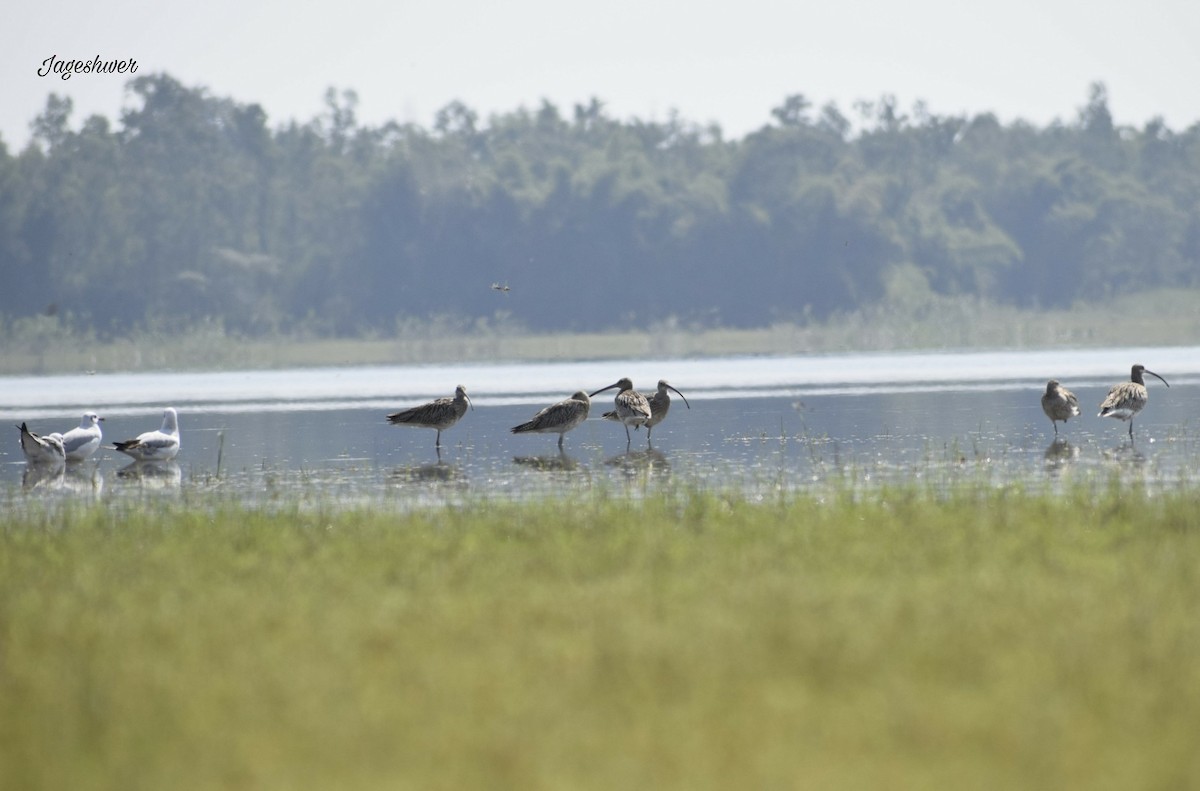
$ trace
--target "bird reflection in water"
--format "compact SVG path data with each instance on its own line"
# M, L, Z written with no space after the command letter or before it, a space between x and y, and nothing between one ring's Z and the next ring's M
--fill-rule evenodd
M627 476L632 478L637 475L645 475L655 477L669 477L671 472L671 465L666 455L662 452L653 448L623 453L605 460L604 464L624 472Z
M1067 462L1078 458L1080 451L1078 447L1071 444L1068 440L1061 438L1056 438L1045 450L1044 457L1047 462L1054 462L1058 463Z
M1054 477L1061 472L1079 457L1080 449L1064 438L1056 437L1045 450L1044 455L1045 465L1048 472Z
M56 489L62 487L64 483L65 469L64 465L28 463L22 475L22 487L28 490L37 489Z
M104 491L105 477L100 468L94 464L67 464L63 483L64 487L77 494L88 495L99 495Z
M532 469L544 471L567 472L572 472L584 469L576 459L564 453L556 455L524 456L513 456L513 462L518 465Z
M431 463L398 467L393 469L388 476L391 483L431 484L453 484L466 486L467 477L462 468L457 465L441 461L439 456L439 461Z
M1138 450L1132 439L1113 448L1102 451L1102 454L1107 461L1115 462L1123 465L1140 466L1146 463L1147 459L1143 453Z
M119 481L131 484L137 484L147 488L176 488L181 485L182 477L181 467L173 460L166 461L135 461L118 470L116 474Z

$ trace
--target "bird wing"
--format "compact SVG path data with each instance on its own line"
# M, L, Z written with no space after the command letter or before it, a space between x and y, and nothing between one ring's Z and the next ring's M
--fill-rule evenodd
M69 454L90 443L97 442L102 438L98 428L90 428L86 429L78 427L67 432L63 437L63 444L65 452Z

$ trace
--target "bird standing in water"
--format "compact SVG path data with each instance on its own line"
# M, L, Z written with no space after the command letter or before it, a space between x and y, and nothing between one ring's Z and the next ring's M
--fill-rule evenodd
M656 392L647 399L651 412L651 418L643 423L647 428L647 435L648 445L651 440L652 429L666 418L670 408L671 400L668 391L673 391L681 397L690 411L690 405L684 395L665 380L659 380ZM616 410L603 413L602 418L610 420L621 421Z
M1069 390L1065 388L1056 380L1049 380L1044 393L1041 397L1041 405L1044 412L1052 422L1057 437L1057 421L1067 422L1069 418L1080 415L1077 396Z
M134 439L115 442L112 447L138 461L145 462L171 461L178 455L180 448L180 434L178 426L178 415L176 409L167 406L164 410L163 422L159 430L144 432Z
M630 426L637 428L646 423L653 417L648 399L640 393L634 390L631 379L627 377L623 377L613 384L590 393L588 397L594 397L598 393L617 388L618 393L614 400L615 408L615 418L625 426L627 437L627 448L631 441Z
M57 433L41 436L28 430L27 424L24 422L17 427L20 433L20 442L24 456L28 464L42 466L62 466L65 462L65 453L62 440L62 435Z
M648 442L653 427L662 422L667 416L671 404L671 400L668 391L673 391L683 399L686 407L690 410L690 405L684 395L665 380L659 379L657 386L657 392L648 399L652 415L650 420L646 422Z
M590 399L585 391L578 391L569 398L546 407L538 412L532 419L511 429L511 433L559 433L558 448L562 452L565 433L575 428L586 420L590 411Z
M442 431L456 424L466 412L470 402L465 389L462 385L457 385L454 397L440 398L422 405L400 411L387 416L388 421L394 425L408 425L418 427L434 428L437 432L435 447L440 449L440 435Z
M1133 419L1148 403L1148 392L1143 379L1143 374L1149 374L1159 379L1169 388L1169 383L1159 375L1136 363L1132 368L1130 381L1119 383L1113 386L1101 404L1098 416L1110 417L1129 422L1129 438L1133 440Z
M86 460L100 447L102 439L102 433L99 423L105 419L92 412L85 412L79 426L68 431L62 435L65 454L67 462L76 462Z

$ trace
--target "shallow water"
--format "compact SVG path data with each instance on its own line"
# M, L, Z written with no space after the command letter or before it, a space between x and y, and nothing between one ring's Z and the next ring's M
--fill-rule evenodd
M1196 386L1200 381L1200 347L1072 351L848 355L570 363L364 367L242 372L56 376L0 378L0 418L45 433L74 427L85 408L103 414L106 443L158 427L163 405L179 408L183 449L176 464L138 467L113 450L101 450L92 461L40 479L24 464L14 428L10 442L0 443L0 488L9 503L33 496L96 498L140 496L149 491L215 492L248 502L424 505L496 497L508 499L602 490L639 493L673 486L736 489L755 497L816 487L865 487L916 480L940 490L961 481L1055 485L1068 480L1123 478L1161 487L1200 479ZM624 428L599 416L611 407L613 391L596 397L589 420L567 436L563 455L556 448L557 435L511 435L507 429L578 389L597 390L626 375L645 393L664 377L687 395L690 409L675 395L669 418L654 430L652 448L640 430L627 450ZM444 435L440 454L434 449L434 431L387 425L385 413L451 393L461 382L476 407ZM1096 417L1097 406L1111 384L1124 380L1136 361L1164 376L1172 386L1150 379L1150 404L1135 422L1135 440L1130 442L1125 423ZM1054 433L1038 404L1046 379L1054 377L1077 393L1084 413Z

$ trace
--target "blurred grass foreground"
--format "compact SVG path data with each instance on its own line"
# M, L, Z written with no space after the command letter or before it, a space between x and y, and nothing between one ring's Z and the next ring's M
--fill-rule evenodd
M848 494L754 502L715 493L674 493L641 501L606 498L477 505L410 513L284 508L264 511L226 503L49 505L10 510L0 532L0 789L573 789L920 788L1123 789L1200 787L1200 572L1200 493L1187 487L1161 494L1115 484L1054 495L972 485L944 496L902 487L865 499Z

